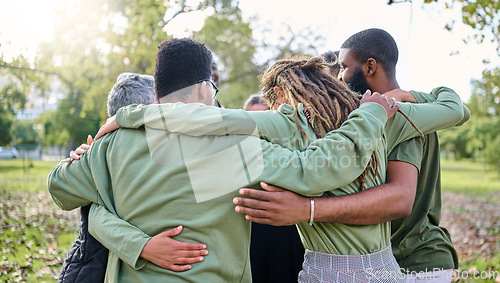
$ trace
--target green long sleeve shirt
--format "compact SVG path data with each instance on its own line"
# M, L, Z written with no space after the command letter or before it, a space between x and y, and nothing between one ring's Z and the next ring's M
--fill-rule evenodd
M151 236L181 225L185 227L182 233L174 238L180 241L205 243L209 252L204 261L193 265L192 269L178 273L161 268L151 263L129 265L117 256L116 250L124 250L130 260L137 257L146 238L131 238L121 225L102 223L102 227L108 227L110 234L121 235L105 246L112 246L107 269L106 282L251 282L248 252L250 225L241 214L235 213L232 201L240 187L256 186L261 180L307 194L320 195L322 190L310 191L310 184L314 182L324 187L333 184L344 186L357 177L364 169L372 153L379 145L387 116L385 111L379 104L367 103L352 113L342 127L327 134L324 139L310 142L303 152L293 151L261 139L256 135L193 136L169 132L153 126L137 129L121 129L105 136L93 143L91 147L80 159L69 164L63 161L52 170L48 178L48 188L56 204L65 210L69 210L92 203L100 205L138 229ZM347 167L318 166L316 162L326 163L332 156L345 156L351 157L352 165ZM190 108L199 108L197 104L173 104L183 113L189 113Z
M146 123L146 128L153 128L164 127L172 132L180 132L191 135L216 134L221 135L230 133L243 135L253 134L288 148L305 148L315 137L304 116L299 114L299 121L306 131L308 139L304 139L296 126L293 115L293 109L285 104L278 112L249 112L230 110L222 110L193 105L186 108L182 105L163 105L146 108L133 106L121 110L117 116L117 123L122 126L138 127ZM304 224L299 224L303 241L307 248L318 251L339 254L361 254L376 251L387 246L389 237L387 224L359 226L323 223L317 223L310 227ZM409 114L422 131L427 132L456 124L464 117L464 110L458 96L452 91L446 88L438 88L433 91L431 95L423 93L414 93L430 101L438 100L433 104L427 105L403 105L402 110ZM385 131L387 147L392 147L397 143L415 133L402 116L399 115L389 121ZM360 184L355 182L337 190L334 183L324 186L311 185L305 194L312 194L320 191L327 195L338 195L356 192ZM97 214L93 221L91 212L90 230L95 236L103 240L112 238L107 227L98 224L110 218L117 217L104 212ZM385 164L383 160L384 167L380 169L376 179L370 180L365 187L370 187L384 181L385 173ZM137 250L134 254L139 254L143 246L141 240L147 239L147 235L137 232L135 243ZM349 158L345 156L332 156L337 165L347 164L351 166ZM131 258L112 245L113 241L107 241L113 252L120 253L122 258ZM387 152L379 149L377 156L381 159L385 159ZM259 131L255 132L253 126L249 126L248 117L257 125ZM206 127L206 120L217 120L222 123L209 123L210 127ZM199 129L200 124L205 125L203 129ZM162 124L156 124L160 119ZM299 113L303 110L299 107ZM121 219L115 219L118 223ZM219 118L214 119L210 116Z

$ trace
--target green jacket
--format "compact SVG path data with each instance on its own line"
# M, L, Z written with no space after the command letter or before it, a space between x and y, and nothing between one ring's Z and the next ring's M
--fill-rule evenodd
M327 134L325 139L311 142L304 152L288 150L254 136L231 135L194 137L182 134L170 133L152 126L138 129L121 129L94 142L91 147L80 159L69 164L63 161L52 170L48 178L48 188L56 204L65 210L69 210L92 203L98 204L126 221L136 227L148 235L154 235L182 224L185 228L182 233L174 238L180 241L205 243L209 252L204 261L193 265L193 269L178 273L163 269L151 263L136 260L149 236L138 237L114 221L101 223L113 235L112 242L102 241L110 250L106 281L111 282L237 282L251 282L248 252L250 224L241 214L235 212L232 201L240 187L249 186L256 187L260 180L306 193L313 181L322 185L335 184L341 187L350 182L360 174L380 141L387 116L385 110L378 104L366 103L350 115L350 119L340 128ZM312 161L327 161L330 156L350 155L355 163L362 164L360 168L341 168L317 166ZM196 104L172 104L171 106L188 115L193 108L217 109ZM118 250L124 251L129 256L124 258L125 262L118 258ZM318 180L317 174L325 177ZM289 119L283 114L284 121Z

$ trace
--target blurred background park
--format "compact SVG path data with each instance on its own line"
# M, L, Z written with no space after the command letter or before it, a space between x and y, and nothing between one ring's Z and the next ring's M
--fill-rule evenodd
M456 90L470 109L472 117L465 125L440 132L444 213L441 224L449 229L461 260L460 270L470 272L500 271L500 2L495 0L383 0L367 1L313 0L309 1L219 0L43 0L0 0L0 159L0 282L54 282L58 276L65 254L78 232L78 211L63 212L54 205L46 189L46 178L51 168L85 140L88 134L94 135L105 120L107 94L121 72L153 73L158 43L170 38L188 36L205 43L214 53L220 73L220 102L227 108L241 108L247 97L259 91L259 74L277 59L298 54L319 55L329 50L338 50L342 42L353 33L372 27L383 28L394 36L400 51L397 73L401 88L428 91L437 86L445 85ZM462 281L500 282L497 272L495 278Z

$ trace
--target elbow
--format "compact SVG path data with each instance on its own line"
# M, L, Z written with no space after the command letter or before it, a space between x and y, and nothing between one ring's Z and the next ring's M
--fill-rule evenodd
M394 202L393 213L394 219L407 217L411 214L415 197L410 197L407 195L399 197L399 200Z
M455 125L460 124L464 119L464 113L463 108L464 107L460 106L460 109L456 109L454 117Z
M392 211L391 219L389 220L394 220L396 219L408 217L411 213L412 209L412 206L410 205L404 204L395 204Z
M411 205L407 205L405 206L401 206L396 212L396 218L402 218L407 217L411 214L412 210L412 206Z

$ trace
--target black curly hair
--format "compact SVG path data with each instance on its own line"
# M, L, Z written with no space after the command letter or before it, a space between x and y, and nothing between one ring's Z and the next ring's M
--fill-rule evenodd
M189 38L183 38L181 39L175 38L163 42L159 45L159 49L157 55L154 76L155 93L158 99L159 99L173 92L195 84L202 80L206 80L211 78L211 73L212 53L204 44Z
M389 77L395 77L396 67L396 62L397 64L399 54L397 45L393 37L389 33L384 30L375 28L371 28L359 32L351 36L342 44L341 49L349 49L349 51L359 63L363 64L370 58L374 58L379 65L380 63Z

